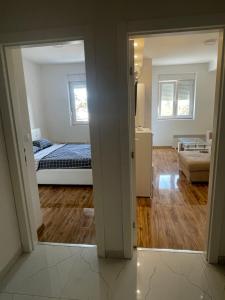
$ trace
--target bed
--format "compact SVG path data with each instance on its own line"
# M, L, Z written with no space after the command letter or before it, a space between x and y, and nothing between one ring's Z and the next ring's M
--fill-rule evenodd
M44 148L40 148L34 155L35 165L37 180L37 184L76 185L92 185L93 183L92 179L91 158L91 153L90 144L72 143L74 144L52 144ZM40 130L36 129L32 131L32 138L34 147L36 146L35 141L41 140L40 137L41 137Z

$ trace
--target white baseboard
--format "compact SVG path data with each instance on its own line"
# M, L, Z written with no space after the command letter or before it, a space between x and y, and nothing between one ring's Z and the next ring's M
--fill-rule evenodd
M4 270L0 271L0 289L1 287L1 282L3 281L3 277L4 279L6 275L17 261L22 254L22 249L19 249L8 263L3 269Z
M106 258L117 258L124 259L124 252L122 251L108 250L110 251L106 251Z

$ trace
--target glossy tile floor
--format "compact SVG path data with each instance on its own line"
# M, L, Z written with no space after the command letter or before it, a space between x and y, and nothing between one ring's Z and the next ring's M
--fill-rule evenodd
M163 300L195 300L199 299L214 300L225 300L225 268L206 264L204 260L203 254L180 253L146 250L137 250L132 260L104 259L98 259L95 246L89 248L62 246L38 245L32 254L23 256L2 284L0 300L28 300L67 299L90 300L135 300L140 299Z

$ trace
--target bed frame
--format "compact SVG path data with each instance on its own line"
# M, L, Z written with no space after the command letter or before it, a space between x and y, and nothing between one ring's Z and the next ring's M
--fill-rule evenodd
M43 170L39 170L36 172L37 182L39 184L60 185L91 185L93 184L92 175L92 169L41 169Z
M36 172L37 182L38 184L47 185L93 185L92 173L92 169L41 169ZM35 128L37 129L32 129L32 140L42 139L41 138L41 132L39 128Z

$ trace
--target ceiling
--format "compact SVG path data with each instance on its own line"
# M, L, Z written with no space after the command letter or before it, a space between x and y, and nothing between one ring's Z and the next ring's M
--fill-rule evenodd
M218 32L195 33L191 33L173 34L170 34L150 36L144 39L144 52L143 54L145 58L152 58L152 64L156 66L157 65L168 65L181 64L204 63L215 63L217 60ZM208 41L209 46L205 44L205 41ZM215 40L213 44L211 40Z
M217 57L217 50L218 32L193 33L171 34L149 36L144 38L144 46L141 50L145 58L152 58L152 65L169 65L180 64L203 63L216 63ZM84 62L85 58L84 51L84 45L83 41L75 41L62 44L47 46L26 47L21 50L24 58L39 64L54 64L71 63ZM217 40L213 45L205 45L205 41L209 40Z
M24 58L29 60L35 63L42 64L54 64L73 63L84 62L85 58L84 51L84 45L83 41L76 41L72 42L67 42L67 43L48 46L39 46L22 48L22 54Z

